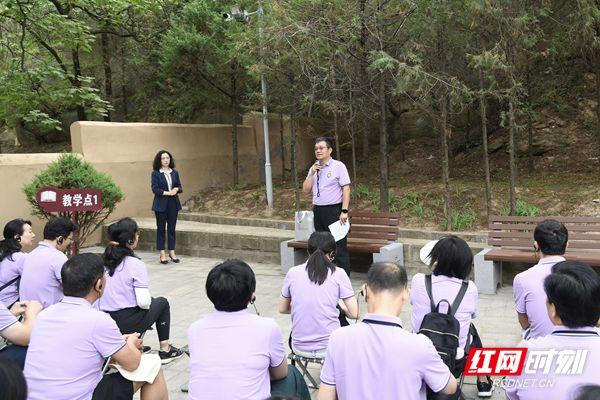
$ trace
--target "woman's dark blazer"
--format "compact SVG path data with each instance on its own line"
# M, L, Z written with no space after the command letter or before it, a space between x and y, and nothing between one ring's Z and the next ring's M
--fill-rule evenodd
M159 171L154 171L153 169L151 176L151 186L154 197L152 206L152 210L156 212L165 212L167 208L168 199L172 196L167 196L163 195L163 192L168 191L168 184L164 174ZM178 173L175 169L172 169L171 175L172 181L172 187L178 187L179 189L178 193L182 193L182 187ZM179 211L182 209L178 194L174 196Z

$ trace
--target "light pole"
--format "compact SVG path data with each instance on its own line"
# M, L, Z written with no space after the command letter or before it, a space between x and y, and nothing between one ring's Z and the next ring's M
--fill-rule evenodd
M264 144L265 166L265 171L266 193L268 210L273 208L273 195L272 172L270 157L269 123L268 118L267 95L267 85L264 72L261 72L261 79L262 102L263 124ZM263 43L263 19L264 11L262 5L262 0L259 0L259 8L253 12L241 11L239 7L232 7L230 13L224 13L223 16L226 21L234 20L242 22L247 22L252 15L258 14L259 22L259 37L260 57L263 62L265 59L265 53Z

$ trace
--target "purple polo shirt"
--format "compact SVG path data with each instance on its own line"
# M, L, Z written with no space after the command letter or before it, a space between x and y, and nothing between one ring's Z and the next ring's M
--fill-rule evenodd
M50 244L41 241L38 245L25 259L19 288L20 300L37 300L45 308L60 301L63 297L61 281L61 270L63 265L67 260L66 255Z
M135 294L135 288L148 288L148 275L146 267L143 261L135 257L126 256L118 266L112 277L106 272L106 287L103 295L98 302L100 310L110 312L128 308L137 307L137 302Z
M62 301L43 310L36 319L32 332L24 369L24 373L29 391L27 400L89 400L102 377L102 367L104 360L117 352L126 344L116 324L108 314L93 309L87 299L65 296Z
M210 400L217 399L240 400L261 400L270 397L270 381L269 368L278 366L285 361L285 351L279 327L273 319L261 317L244 310L235 312L214 311L191 325L188 331L188 339L190 354L189 400Z
M554 256L542 259L535 265L527 270L516 275L513 282L513 287L516 311L527 315L531 327L530 338L534 338L544 336L553 333L554 327L548 315L546 305L547 297L544 288L544 280L551 272L553 266L559 262L565 261L565 258L561 256Z
M508 378L504 385L506 392L506 397L510 400L536 400L561 399L569 400L573 399L577 389L584 385L591 384L600 385L600 339L597 328L593 327L579 328L569 328L562 326L555 326L552 334L521 342L519 346L528 348L528 355L521 376L514 378ZM572 368L574 359L562 356L563 361L559 361L559 354L555 354L548 362L548 374L543 371L544 363L540 364L542 369L533 368L533 373L527 373L528 364L531 360L530 366L534 365L533 351L545 351L543 350L557 351L572 350L573 354L578 350L587 350L587 355L581 373L560 373L568 371L557 371L557 368ZM541 384L534 384L534 379ZM548 385L551 381L554 385Z
M313 204L321 206L324 205L330 205L342 203L342 187L351 184L347 168L343 162L330 158L328 162L322 166L322 168L318 173L313 176L313 184L312 188L313 198Z
M22 274L23 266L27 254L23 252L17 252L5 258L0 262L0 287ZM0 294L0 300L7 308L19 299L19 283L15 282L1 291Z
M457 350L457 359L463 358L464 354L464 349L469 333L470 323L476 316L478 293L477 288L473 282L469 281L468 288L462 301L455 314L456 319L460 322L459 348ZM424 316L431 311L430 301L425 286L425 274L419 273L412 278L410 296L410 300L412 305L411 318L411 324L413 332L418 332L420 328ZM457 278L453 278L443 275L432 275L432 292L435 304L438 304L442 299L446 299L452 304L459 291L463 281ZM440 306L440 312L447 312L448 305L443 302Z
M364 318L363 322L336 330L331 335L327 353L321 373L321 381L325 384L335 386L339 400L356 399L401 400L426 400L426 385L436 392L443 390L449 382L451 375L450 371L442 361L432 343L427 337L406 331L400 327L370 323L365 323L364 320L370 320L401 325L400 319L392 316L368 313Z
M18 322L16 318L4 304L0 302L0 334L6 329L12 325Z
M291 268L286 275L281 293L283 297L291 298L292 304L291 310L292 326L292 342L294 347L303 351L313 351L327 348L330 334L336 329L340 328L339 313L336 307L340 299L346 299L354 296L354 291L347 273L341 268L336 268L333 274L329 269L327 277L320 286L310 281L306 267L306 262L304 264Z

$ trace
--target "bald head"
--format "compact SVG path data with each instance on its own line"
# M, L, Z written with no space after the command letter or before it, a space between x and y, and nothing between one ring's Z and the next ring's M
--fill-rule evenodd
M367 284L371 291L375 294L383 291L400 292L407 288L408 279L405 268L394 263L388 262L380 262L372 264L367 274Z

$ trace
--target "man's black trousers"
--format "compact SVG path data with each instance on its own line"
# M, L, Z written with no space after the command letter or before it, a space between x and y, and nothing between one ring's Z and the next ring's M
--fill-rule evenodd
M341 213L342 205L341 203L337 204L323 206L313 205L314 221L314 226L316 231L329 231L328 226L334 222L339 221L339 217ZM350 275L350 267L349 256L347 248L347 236L336 243L335 264L345 270L348 275Z

